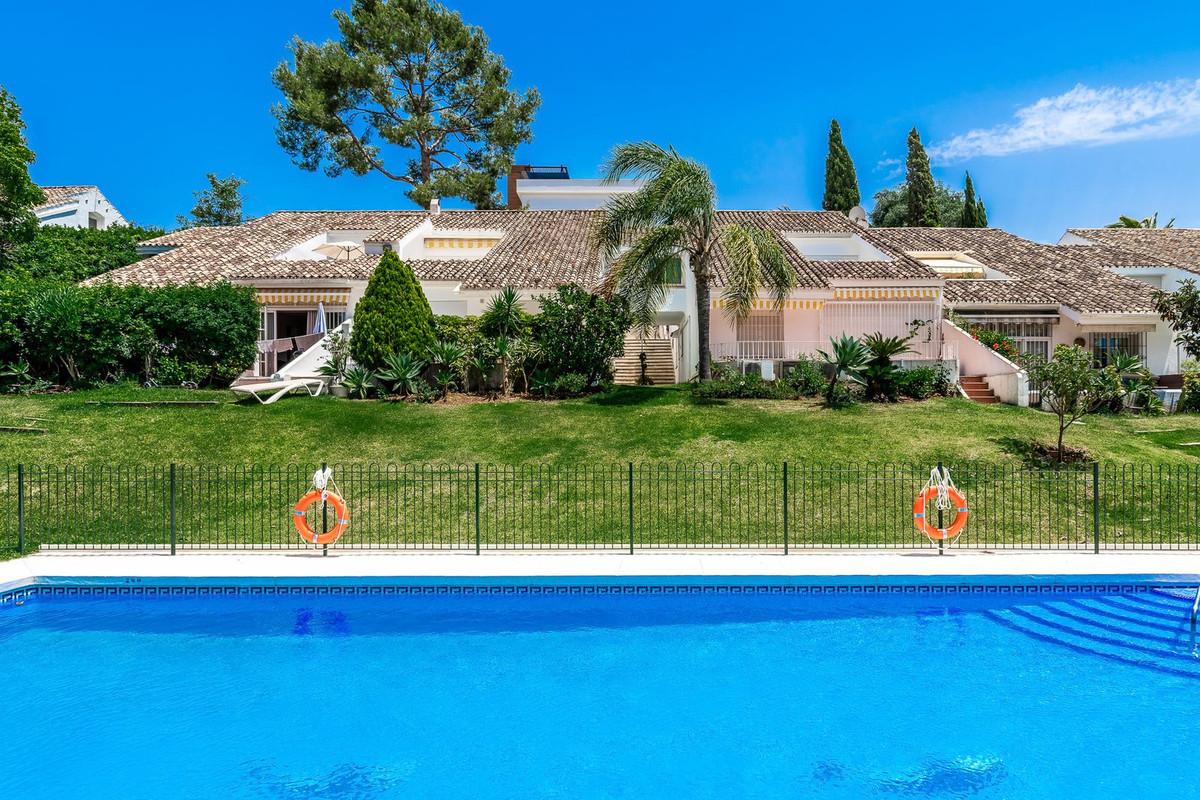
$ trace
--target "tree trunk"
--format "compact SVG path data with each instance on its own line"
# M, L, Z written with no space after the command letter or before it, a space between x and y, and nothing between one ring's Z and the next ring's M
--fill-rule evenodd
M697 326L699 362L698 367L700 380L710 380L712 376L710 346L710 289L708 282L707 270L702 268L692 270L696 283Z
M1058 462L1061 464L1064 460L1063 445L1064 434L1067 423L1065 421L1065 417L1060 417L1060 425L1058 434L1057 453Z

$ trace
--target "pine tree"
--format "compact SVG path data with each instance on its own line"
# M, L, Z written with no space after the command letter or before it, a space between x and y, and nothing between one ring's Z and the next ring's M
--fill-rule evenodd
M846 213L860 202L860 194L853 162L843 142L840 126L837 119L831 120L828 138L828 149L825 166L825 189L822 207L826 210L834 210Z
M351 340L351 354L356 364L371 369L378 369L383 363L385 357L393 353L410 353L422 358L435 339L431 308L412 269L402 262L393 251L384 254L369 281L363 296L355 307Z
M941 223L935 199L935 186L926 152L921 142L917 129L913 127L908 136L908 153L906 163L907 174L906 181L908 189L906 227L939 227Z

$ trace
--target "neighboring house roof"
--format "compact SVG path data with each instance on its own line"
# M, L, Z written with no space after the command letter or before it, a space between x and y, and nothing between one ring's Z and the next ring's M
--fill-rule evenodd
M145 248L169 247L173 249L91 280L125 283L159 284L301 279L368 279L378 260L377 254L346 260L285 260L280 257L290 249L325 232L343 230L370 231L365 242L395 242L428 219L434 234L459 230L502 231L501 240L479 259L406 259L421 280L461 282L465 288L492 288L509 285L525 288L546 288L572 282L591 287L600 278L599 261L590 243L591 230L600 212L581 210L445 210L435 216L423 211L308 212L281 211L236 227L186 229L142 243ZM758 225L776 233L798 274L801 287L825 288L838 280L939 279L935 272L834 212L748 211L720 211L717 216L718 225L737 223ZM809 261L786 242L787 233L856 233L891 257L892 261ZM728 265L725 254L718 248L714 258L714 286L725 286Z
M66 185L62 186L40 186L46 197L46 200L34 208L35 213L42 210L65 204L75 197L93 190L99 190L96 185Z
M1093 246L1044 245L1027 240L999 229L927 228L873 228L873 234L892 245L908 252L953 251L966 253L987 266L1008 276L1011 280L966 279L945 281L944 296L947 302L957 306L1016 305L1063 305L1085 313L1146 313L1154 311L1151 287L1146 283L1117 275L1110 270L1115 267L1149 266L1154 262L1145 256L1115 247Z
M1157 261L1156 266L1173 266L1200 274L1200 228L1170 228L1154 229L1132 228L1100 228L1096 229L1070 228L1069 233L1096 243L1110 245L1152 257Z

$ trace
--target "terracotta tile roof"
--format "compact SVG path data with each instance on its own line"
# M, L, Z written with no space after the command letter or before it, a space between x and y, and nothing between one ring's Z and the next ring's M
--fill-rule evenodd
M66 185L62 186L40 186L46 197L46 201L35 207L35 211L41 210L63 204L78 195L97 189L95 185Z
M926 228L875 228L871 231L881 239L909 252L928 251L959 251L1008 276L1012 280L946 280L944 295L951 305L1063 305L1086 313L1153 313L1151 288L1145 283L1110 272L1113 267L1149 266L1147 257L1120 248L1038 244L998 229Z
M1097 229L1071 228L1067 232L1091 241L1116 247L1151 257L1162 265L1173 266L1200 274L1200 228L1137 229L1133 228L1101 228Z

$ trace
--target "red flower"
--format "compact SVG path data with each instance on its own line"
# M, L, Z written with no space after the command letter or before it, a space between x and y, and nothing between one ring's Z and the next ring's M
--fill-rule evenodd
M992 345L992 349L998 351L1000 350L1000 346L999 343L995 343Z

